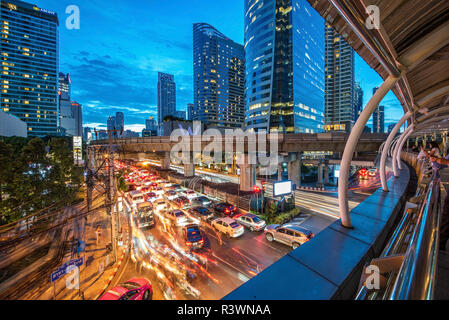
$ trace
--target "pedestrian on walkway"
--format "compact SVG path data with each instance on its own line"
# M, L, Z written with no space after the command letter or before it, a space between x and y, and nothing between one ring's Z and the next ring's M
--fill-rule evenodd
M439 235L440 240L439 247L440 250L446 250L446 245L449 238L449 191L445 197L444 204L442 210L442 214L440 226ZM447 167L449 166L449 154L445 158L441 158L431 157L430 160L433 163L440 165L440 168ZM449 152L449 148L448 151Z
M98 225L95 232L96 234L96 244L99 245L101 238L101 231L102 233L101 227L102 226Z

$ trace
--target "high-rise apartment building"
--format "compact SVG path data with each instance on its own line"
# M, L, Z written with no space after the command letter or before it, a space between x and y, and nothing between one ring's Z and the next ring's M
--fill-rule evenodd
M0 96L1 110L11 114L26 122L28 127L28 135L37 136L56 135L58 126L58 18L56 13L21 1L13 0L4 1L0 0L1 41L0 58L2 62L0 78Z
M158 124L161 125L163 120L166 116L170 115L174 116L176 109L176 85L174 81L174 76L166 73L159 72L158 75L157 96L158 118Z
M354 90L355 98L354 96L355 104L355 121L357 121L363 109L363 91L360 85L360 83L356 82L355 81Z
M355 122L357 115L355 100L354 83L354 52L352 48L330 25L326 23L325 28L325 131L341 131L350 132Z
M256 131L263 129L273 132L303 132L307 133L322 132L324 127L324 22L322 18L310 5L306 0L268 0L263 2L256 0L245 0L245 18L246 86L246 113L245 124L248 129Z
M243 46L233 41L212 26L206 23L195 23L193 26L193 60L194 82L194 110L192 119L201 121L207 125L221 127L239 128L243 126L244 121L245 107L244 95L245 89L245 54Z
M383 105L379 105L375 110L373 113L373 133L384 133L385 131L385 119L384 112L385 108ZM377 88L379 87L373 88L373 96L379 88Z

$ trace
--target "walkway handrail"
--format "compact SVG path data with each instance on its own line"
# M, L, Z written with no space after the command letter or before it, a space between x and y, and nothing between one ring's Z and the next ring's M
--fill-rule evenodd
M425 199L420 209L415 229L408 248L391 293L390 299L397 300L415 299L424 300L429 300L433 298L437 266L439 229L440 197L440 183L439 178L434 177L427 191Z

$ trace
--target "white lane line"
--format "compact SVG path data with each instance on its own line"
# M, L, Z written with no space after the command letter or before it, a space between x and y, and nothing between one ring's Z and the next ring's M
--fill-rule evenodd
M212 256L219 260L230 267L234 269L240 273L245 274L245 272L236 267L228 262L222 259L216 255L214 254L216 253L212 253ZM241 280L240 278L239 280Z
M282 254L286 254L283 251L273 246L272 246L264 241L260 240L259 238L255 238L255 240L264 245Z

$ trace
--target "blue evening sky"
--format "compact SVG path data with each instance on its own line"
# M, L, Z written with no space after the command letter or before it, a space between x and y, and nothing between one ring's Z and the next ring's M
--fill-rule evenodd
M35 0L34 4L42 8L57 12L60 21L59 36L59 47L60 71L71 75L72 85L72 98L83 105L83 118L84 126L104 127L108 116L120 110L125 114L125 129L139 131L144 127L145 119L157 114L157 71L174 74L177 87L177 110L185 110L187 103L193 102L192 24L196 22L207 22L238 43L243 43L243 34L244 0L113 0ZM356 80L360 81L364 92L365 104L372 95L372 88L381 84L381 79L362 59L356 56ZM386 126L400 118L402 109L394 94L389 93L382 103L385 107ZM66 7L74 4L80 8L80 30L70 30L66 29Z

